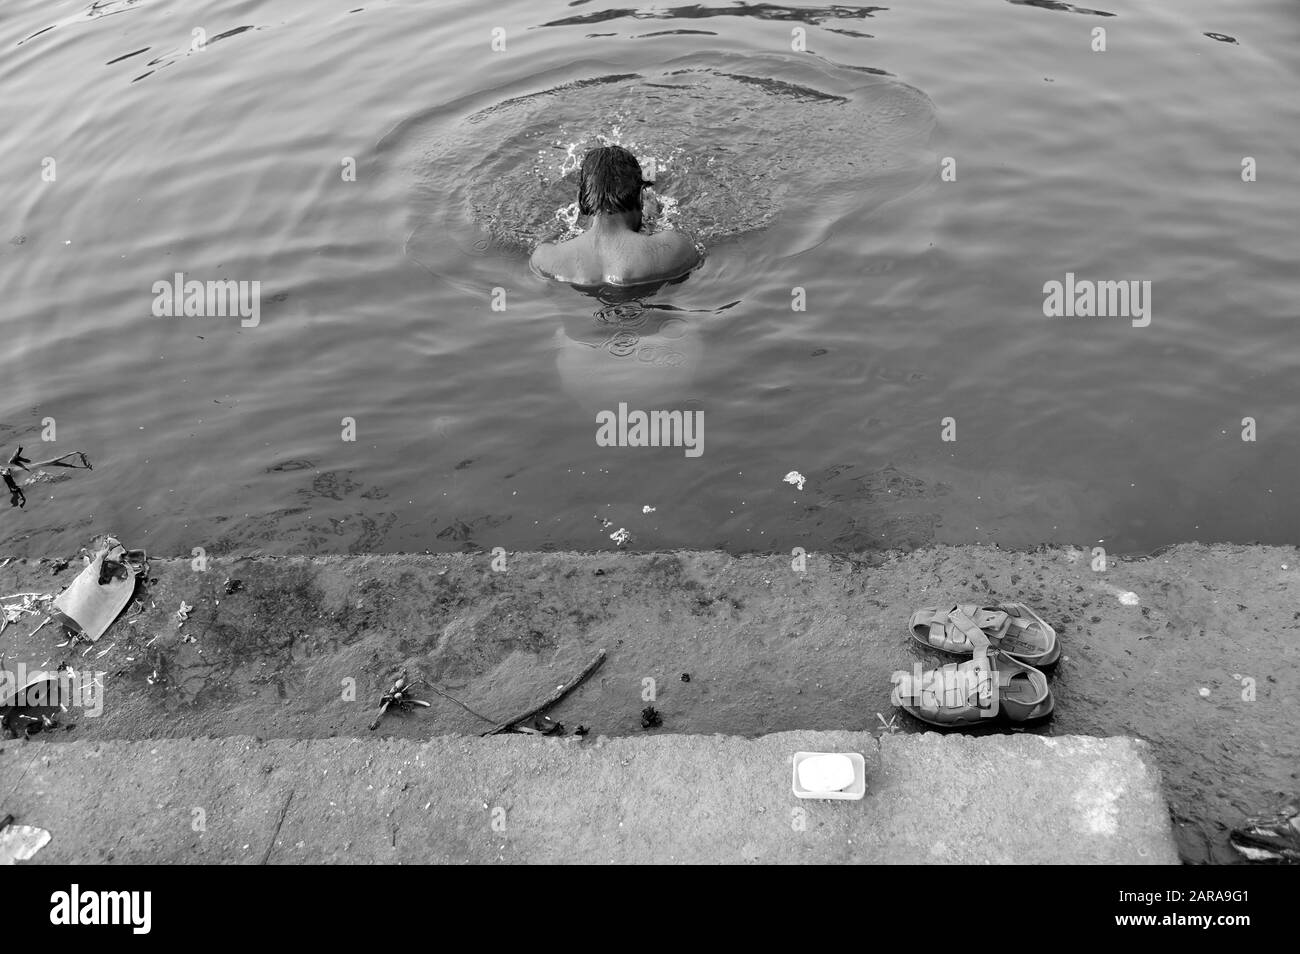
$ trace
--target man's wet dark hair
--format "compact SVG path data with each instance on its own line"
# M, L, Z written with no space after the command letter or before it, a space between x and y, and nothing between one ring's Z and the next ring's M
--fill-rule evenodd
M618 213L641 210L641 188L654 183L643 180L638 160L632 153L620 146L606 146L590 150L585 156L580 167L578 193L578 204L580 215L592 215L598 213Z

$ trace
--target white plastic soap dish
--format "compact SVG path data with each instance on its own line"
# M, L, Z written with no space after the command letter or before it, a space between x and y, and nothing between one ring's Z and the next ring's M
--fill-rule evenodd
M805 799L858 800L863 798L866 790L865 759L861 753L823 753L802 751L793 754L792 791L796 797Z

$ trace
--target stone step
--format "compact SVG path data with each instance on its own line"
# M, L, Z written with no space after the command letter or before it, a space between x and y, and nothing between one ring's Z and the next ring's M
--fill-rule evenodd
M678 735L633 738L439 737L422 742L394 739L255 740L251 738L2 744L0 774L12 788L0 808L54 835L34 861L44 863L934 863L1175 864L1178 859L1157 772L1145 743L1125 738L921 735L874 737L868 733L795 731L754 738ZM860 751L866 760L868 794L860 801L801 800L791 793L793 752Z

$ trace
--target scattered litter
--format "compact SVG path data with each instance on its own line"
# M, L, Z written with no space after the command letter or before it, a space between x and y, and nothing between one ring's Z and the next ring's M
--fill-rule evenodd
M804 489L806 478L797 471L791 471L782 479L786 482L796 486L798 490Z
M58 703L58 675L46 672L42 669L24 683L17 686L17 691L11 697L7 691L0 707L0 726L6 738L21 737L25 739L43 730L53 730L58 724L55 717L60 710L67 711L67 707ZM66 667L60 664L59 671Z
M690 673L682 673L680 677L681 681L688 684L691 680Z
M223 585L224 591L226 595L232 595L241 591L243 587L242 581L238 579L227 579Z
M1 598L7 600L16 598L19 602L3 604L0 608L3 614L0 618L0 633L4 632L8 625L20 621L23 615L39 615L41 611L35 607L37 602L46 602L52 599L51 594L27 593L20 593Z
M113 537L105 537L101 546L74 580L53 602L52 618L70 631L74 638L94 643L104 634L131 601L138 584L148 567L146 552L140 550L128 551Z
M648 729L661 727L663 722L661 714L652 706L647 706L641 712L641 725L643 729Z
M178 628L189 619L189 613L195 608L182 599L180 607L176 612L175 617L178 621Z
M51 840L51 833L47 830L31 826L13 824L14 816L10 814L0 819L0 865L13 865L20 861L29 860Z
M622 546L631 539L631 533L624 528L621 528L610 534L610 539L614 541L617 545Z
M1274 811L1248 817L1243 826L1232 831L1230 835L1230 844L1248 861L1263 863L1300 864L1300 797L1293 796L1284 802Z
M516 725L513 731L524 734L548 736L563 736L565 732L563 724L556 722L545 715L533 717L530 725Z
M52 565L51 570L52 574L57 574L68 568L70 560L66 559L56 559Z
M589 732L589 728L583 725L579 725L574 731L574 735L581 738L586 736Z
M432 704L426 701L413 698L410 694L411 687L406 670L403 670L392 686L381 698L379 713L369 727L371 731L377 729L383 716L390 707L407 710L415 706L427 708Z

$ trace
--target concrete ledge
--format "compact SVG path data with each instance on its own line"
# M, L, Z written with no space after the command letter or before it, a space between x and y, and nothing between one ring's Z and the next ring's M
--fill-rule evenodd
M874 738L866 733L796 731L749 739L719 736L587 739L441 737L426 741L334 739L260 742L244 737L136 742L4 743L0 776L15 783L5 809L54 833L40 863L727 863L1178 863L1170 823L1146 744L1132 739L1018 735L975 738L931 734ZM859 750L867 757L868 795L860 802L800 801L790 792L791 754L799 750ZM192 830L200 814L206 831Z

